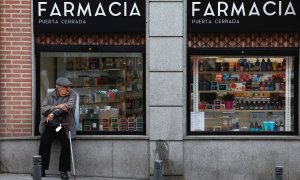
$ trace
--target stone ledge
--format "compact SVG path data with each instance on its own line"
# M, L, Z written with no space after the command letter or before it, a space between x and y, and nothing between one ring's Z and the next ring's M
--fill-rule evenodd
M265 136L241 136L243 135L237 136L229 136L225 135L221 136L202 136L198 135L200 136L186 136L182 138L185 140L295 140L300 141L300 136Z
M149 140L149 136L137 135L79 135L75 137L74 136L74 140L98 140L96 139L103 140ZM39 140L40 138L40 136L31 136L27 137L0 137L0 141L10 141L27 140Z

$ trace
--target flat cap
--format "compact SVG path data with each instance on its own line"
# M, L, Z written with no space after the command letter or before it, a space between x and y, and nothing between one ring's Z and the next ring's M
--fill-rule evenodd
M69 86L73 83L72 82L68 80L70 79L63 77L59 77L58 79L57 77L56 84L56 85L63 86Z

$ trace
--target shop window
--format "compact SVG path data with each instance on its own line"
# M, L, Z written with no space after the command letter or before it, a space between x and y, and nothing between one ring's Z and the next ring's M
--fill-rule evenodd
M76 122L77 134L145 134L144 101L144 60L143 53L137 52L120 53L106 52L40 52L37 57L37 69L40 74L37 79L40 83L39 89L39 102L36 104L41 104L47 93L54 90L56 78L63 76L68 78L72 83L71 88L77 93Z
M190 134L262 134L266 135L279 134L294 134L298 132L297 112L295 109L298 103L297 96L298 88L297 81L298 83L297 67L298 57L291 55L279 55L266 55L262 53L246 55L231 55L226 51L226 55L201 55L201 53L190 54L188 61L190 69L188 73L188 89L189 97L188 132Z

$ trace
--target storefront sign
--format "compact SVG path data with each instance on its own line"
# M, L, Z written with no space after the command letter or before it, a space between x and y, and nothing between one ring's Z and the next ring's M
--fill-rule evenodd
M34 20L34 31L37 32L145 32L145 0L33 0Z
M187 24L188 32L300 32L300 4L299 0L218 0L214 1L208 0L188 0L188 5Z

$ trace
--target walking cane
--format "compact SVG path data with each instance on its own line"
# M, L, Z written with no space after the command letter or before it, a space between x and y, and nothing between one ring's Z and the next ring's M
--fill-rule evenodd
M70 128L71 120L71 114L69 109L68 118L68 123L69 137L70 146L71 154L71 158L73 170L74 180L76 177L76 175L75 166L73 153L72 142L71 138L72 140Z

